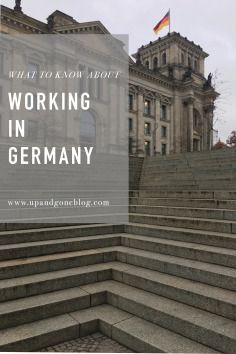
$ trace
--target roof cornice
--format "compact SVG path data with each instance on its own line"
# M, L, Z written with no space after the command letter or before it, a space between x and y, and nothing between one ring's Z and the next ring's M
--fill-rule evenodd
M141 46L138 50L141 54L142 53L153 51L158 48L163 48L167 46L172 43L177 43L190 50L205 58L209 56L200 46L189 40L185 37L181 36L178 32L173 32L163 37L159 37L159 39L150 42L149 44ZM136 58L137 53L136 53L132 55Z

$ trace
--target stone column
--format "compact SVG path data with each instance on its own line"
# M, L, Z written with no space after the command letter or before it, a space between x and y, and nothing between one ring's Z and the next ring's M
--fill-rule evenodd
M188 105L188 147L190 152L194 151L193 150L193 106L194 100L191 96L187 101Z
M173 105L174 103L172 99L170 106L170 116L169 133L169 153L173 153L174 151L174 137L175 133L174 128L175 128L174 115L174 110Z
M155 104L155 119L154 130L153 139L155 139L153 142L153 143L155 147L155 153L160 153L161 149L160 144L160 112L161 110L160 105L161 107L160 101L160 97L157 93L156 95Z
M143 99L143 92L141 88L138 89L137 98L137 140L136 138L137 144L137 152L138 156L144 156L144 128L143 109L144 104Z

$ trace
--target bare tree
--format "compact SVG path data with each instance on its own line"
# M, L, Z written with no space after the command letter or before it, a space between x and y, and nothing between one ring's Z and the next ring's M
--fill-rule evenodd
M231 95L231 91L229 86L229 82L223 80L222 75L217 68L213 73L212 76L212 86L215 90L215 91L219 93L215 101L214 116L213 123L213 127L211 128L215 129L216 124L220 122L225 124L225 115L226 111L225 107L228 105L228 101Z
M232 131L226 142L228 146L232 147L236 147L236 130L235 130L233 131Z

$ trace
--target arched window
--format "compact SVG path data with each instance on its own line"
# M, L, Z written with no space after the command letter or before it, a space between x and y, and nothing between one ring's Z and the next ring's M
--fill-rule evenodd
M147 59L145 63L146 68L150 69L149 68L149 61Z
M158 67L158 61L157 57L154 57L153 62L153 68L155 71Z
M83 111L81 114L79 122L80 136L80 142L81 146L95 146L96 144L96 121L93 115L90 111Z
M197 130L198 129L200 128L201 124L201 116L199 112L197 111L199 110L194 109L193 118L193 128Z
M167 60L166 55L166 53L163 53L162 56L162 65L166 65Z
M190 56L188 56L188 66L191 67L192 65L192 61Z
M183 64L184 66L185 60L184 53L181 53L181 64Z
M194 70L197 71L198 71L198 62L196 58L194 61Z

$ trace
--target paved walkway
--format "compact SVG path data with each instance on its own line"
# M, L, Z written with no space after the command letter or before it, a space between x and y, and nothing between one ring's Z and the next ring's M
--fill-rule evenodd
M69 341L43 349L41 352L74 352L72 353L79 352L98 352L125 353L132 352L131 350L123 346L111 339L102 334L97 332L91 335L73 340Z

